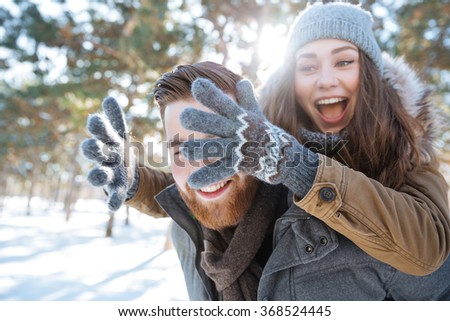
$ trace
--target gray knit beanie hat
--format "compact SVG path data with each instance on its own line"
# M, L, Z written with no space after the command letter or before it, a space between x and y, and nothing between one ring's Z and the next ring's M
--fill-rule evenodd
M292 50L294 54L301 46L315 40L328 38L348 41L354 44L371 58L381 73L383 72L383 66L380 48L374 36L372 29L372 15L359 6L348 3L344 3L340 2L323 4L322 2L317 2L312 5L310 5L297 16L291 30L288 45L288 50Z

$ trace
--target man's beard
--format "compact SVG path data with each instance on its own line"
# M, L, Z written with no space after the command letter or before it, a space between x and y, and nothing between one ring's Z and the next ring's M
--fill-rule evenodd
M179 187L180 194L183 199L197 220L204 226L210 229L218 230L237 225L250 208L260 182L255 178L251 176L245 176L242 178L237 175L237 179L232 179L233 186L230 186L231 190L227 192L227 196L219 201L206 202L198 199L195 191L190 188L186 182L185 190L188 192L184 193Z

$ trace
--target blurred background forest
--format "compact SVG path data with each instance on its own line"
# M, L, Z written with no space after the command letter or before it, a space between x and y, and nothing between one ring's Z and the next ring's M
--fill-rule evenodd
M87 136L85 125L87 115L100 110L102 99L108 95L115 96L125 110L135 141L158 143L162 138L158 112L149 93L155 80L164 72L170 71L175 65L206 60L219 62L250 79L257 85L263 83L271 67L279 63L282 58L284 40L291 22L308 1L260 0L245 1L241 0L117 0L1 0L0 9L0 209L3 196L20 195L29 199L36 196L63 203L68 220L74 202L81 198L104 198L103 192L88 186L85 176L92 164L84 160L79 151L79 145ZM367 0L360 3L374 14L376 35L384 50L394 55L405 55L406 60L421 72L422 77L436 93L436 101L446 117L447 130L438 143L445 166L450 166L450 132L449 128L450 82L450 1Z

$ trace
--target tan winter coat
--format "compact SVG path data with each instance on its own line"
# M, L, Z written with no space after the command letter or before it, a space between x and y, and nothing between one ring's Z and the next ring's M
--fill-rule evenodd
M156 218L166 217L168 215L160 207L154 198L157 194L165 188L174 183L173 176L169 173L167 173L140 165L138 169L139 171L139 185L136 193L133 198L125 202L126 205L130 206L143 213Z
M439 170L439 164L433 151L432 140L435 135L436 125L434 121L436 117L427 100L426 88L417 77L416 73L400 59L395 60L385 55L384 59L385 77L397 89L408 112L421 120L426 129L425 137L421 137L422 165L413 178L397 191L383 186L382 184L325 156L320 155L320 163L313 187L302 200L294 200L296 205L323 221L331 228L347 237L368 254L381 261L388 264L405 273L416 275L427 275L438 269L450 254L450 218L448 198L448 185ZM140 182L137 194L126 203L144 213L158 217L166 216L152 197L173 182L171 175L146 168L140 168Z

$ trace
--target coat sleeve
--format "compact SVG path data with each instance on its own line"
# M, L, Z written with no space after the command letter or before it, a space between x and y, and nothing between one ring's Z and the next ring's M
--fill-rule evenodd
M164 210L162 210L154 198L158 193L170 185L174 183L173 177L170 173L166 173L162 171L143 166L138 167L139 173L139 185L136 194L130 199L125 202L125 205L130 206L143 213L153 217L158 218L167 216Z
M369 255L405 273L416 275L427 275L438 269L447 258L450 250L450 219L448 197L448 185L439 170L439 162L435 159L428 165L423 165L399 191L385 187L381 183L320 154L320 164L313 187L302 200L294 199L295 204L323 221L330 227L348 238Z

